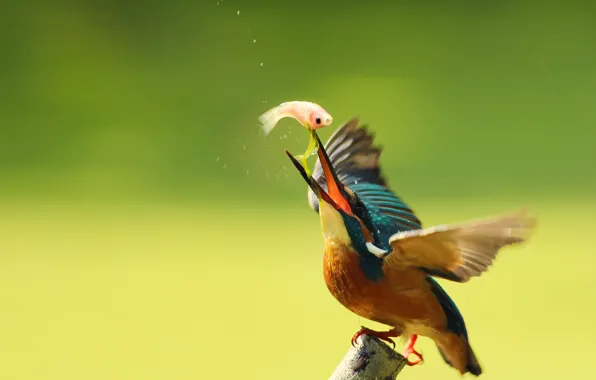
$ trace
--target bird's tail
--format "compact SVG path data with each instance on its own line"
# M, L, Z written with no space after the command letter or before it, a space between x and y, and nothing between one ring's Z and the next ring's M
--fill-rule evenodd
M278 123L282 116L280 112L278 107L274 107L264 112L260 117L259 115L259 120L262 125L261 127L267 136L276 125Z
M447 337L437 343L438 350L445 362L459 371L463 375L468 372L476 376L482 375L482 369L471 347L467 338L463 336L459 336L453 333L449 333Z

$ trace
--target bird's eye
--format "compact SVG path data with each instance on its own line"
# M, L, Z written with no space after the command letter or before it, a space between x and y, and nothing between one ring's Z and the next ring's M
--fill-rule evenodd
M321 124L321 118L319 117L317 117L315 121L316 121L317 124Z

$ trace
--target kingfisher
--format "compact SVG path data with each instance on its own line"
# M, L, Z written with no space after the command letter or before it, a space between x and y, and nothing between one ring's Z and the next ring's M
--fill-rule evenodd
M486 272L501 248L526 241L536 222L525 209L500 215L460 223L423 228L420 220L415 213L389 186L380 167L381 147L375 144L373 133L355 117L340 126L323 146L315 130L311 132L318 144L316 161L311 175L299 160L286 150L287 154L308 185L308 201L310 208L319 213L324 243L323 271L326 285L330 293L346 308L359 316L389 326L389 331L376 331L363 326L352 338L352 345L363 334L371 335L395 345L392 338L403 337L407 342L402 353L411 367L424 359L414 346L419 335L432 339L444 361L463 375L469 373L479 376L483 371L472 349L464 320L456 304L434 278L463 283ZM415 356L416 360L409 361L410 356Z

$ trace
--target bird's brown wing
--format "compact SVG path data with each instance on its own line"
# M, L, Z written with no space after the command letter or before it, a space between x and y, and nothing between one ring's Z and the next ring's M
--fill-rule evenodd
M394 251L385 258L386 268L418 267L429 274L434 275L458 282L466 282L472 277L478 276L487 270L494 260L499 250L503 247L525 241L535 224L535 220L527 216L523 210L513 213L485 219L465 222L460 224L448 225L442 225L429 228L400 232L388 239Z

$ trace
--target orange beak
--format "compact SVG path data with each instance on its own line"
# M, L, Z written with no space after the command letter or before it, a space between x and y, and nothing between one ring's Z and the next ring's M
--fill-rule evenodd
M315 137L318 145L318 155L324 174L327 185L327 192L316 181L312 176L308 175L301 163L296 160L286 149L286 154L287 154L303 177L315 194L338 210L341 210L349 215L353 215L350 205L346 198L342 193L343 185L339 180L331 164L328 156L317 134L313 131Z

